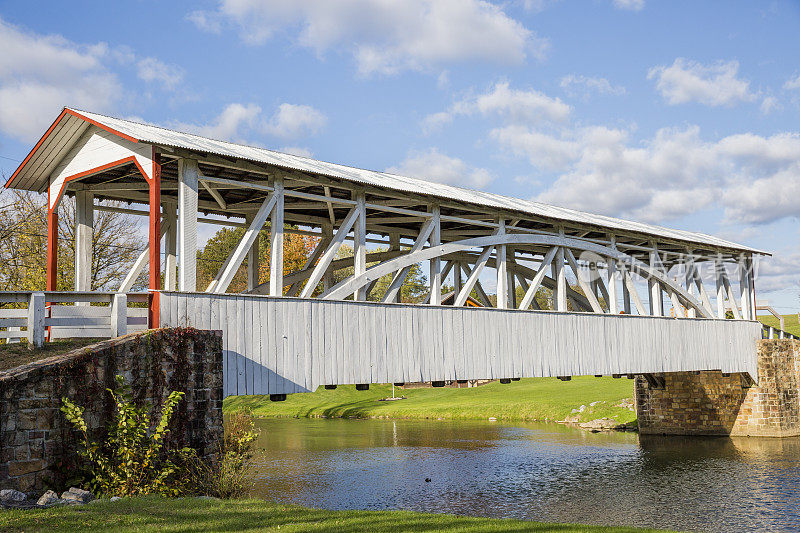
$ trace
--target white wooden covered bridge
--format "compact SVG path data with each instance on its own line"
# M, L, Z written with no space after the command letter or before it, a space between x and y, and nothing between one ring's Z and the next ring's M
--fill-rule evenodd
M225 352L226 394L282 394L315 390L320 385L584 375L654 374L671 371L710 370L756 374L755 340L762 335L755 319L754 256L764 252L707 235L649 225L380 172L359 169L193 135L73 109L64 109L5 186L48 194L47 291L56 291L57 206L65 194L76 197L76 291L88 291L93 212L98 209L119 210L149 217L149 244L118 291L126 294L145 267L149 269L148 325L222 329ZM208 287L197 287L197 228L202 222L247 227L245 235ZM306 265L297 271L284 274L283 238L290 231L320 238ZM400 289L411 267L417 263L427 270L430 293L422 304L399 303ZM258 284L258 231L270 224L270 281ZM243 262L248 266L248 291L229 295L228 286ZM454 306L440 306L443 283L455 288ZM346 261L335 257L344 242L351 241L355 256ZM549 311L540 311L535 295L544 287L550 300ZM333 271L351 267L354 274L334 284ZM487 308L464 307L473 290ZM378 279L389 274L393 280L381 294L375 294ZM139 205L123 207L110 201Z

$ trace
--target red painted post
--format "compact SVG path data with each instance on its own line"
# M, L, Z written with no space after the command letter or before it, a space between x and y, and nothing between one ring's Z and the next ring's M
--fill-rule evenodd
M153 163L152 176L149 182L149 298L148 328L159 328L159 295L157 291L161 290L160 244L161 227L160 229L161 213L160 190L161 173L160 154L156 153L155 147L153 147L152 158Z
M57 265L58 235L58 219L57 208L50 208L50 193L48 192L47 229L47 249L46 272L46 291L53 291L57 290Z

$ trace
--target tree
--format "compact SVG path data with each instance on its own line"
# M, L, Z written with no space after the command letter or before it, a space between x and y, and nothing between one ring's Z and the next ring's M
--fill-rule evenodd
M46 285L47 217L46 197L29 192L12 190L6 193L5 199L0 201L3 208L0 212L0 290L44 290ZM126 274L145 245L141 242L143 238L136 219L129 215L99 210L95 212L92 235L93 253L91 271L91 290L115 290ZM57 252L58 261L57 290L74 290L75 225L74 221L75 205L73 198L64 197L58 209L59 221L58 228L59 244Z
M227 258L244 236L245 228L222 228L214 235L198 253L197 273L198 289L203 291L215 277ZM283 269L284 275L300 270L312 253L319 240L315 237L290 233L284 233L284 260ZM269 280L270 268L270 231L268 227L259 233L259 283L264 283ZM247 287L247 276L246 271L247 259L245 259L237 271L226 292L236 293L245 291ZM292 229L287 224L286 229Z

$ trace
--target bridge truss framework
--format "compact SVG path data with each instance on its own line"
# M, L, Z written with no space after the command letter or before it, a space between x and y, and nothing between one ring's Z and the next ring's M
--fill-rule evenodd
M684 319L723 318L755 320L754 256L764 252L709 236L631 222L378 172L367 171L210 139L66 108L8 181L7 187L48 193L47 290L56 290L58 205L65 194L76 200L75 290L90 290L89 268L92 256L91 229L95 209L148 216L149 242L118 290L127 293L146 267L149 273L149 325L159 325L159 290L224 294L242 264L247 264L249 294L339 300L399 302L402 285L414 264L426 267L429 290L423 304L440 305L444 283L454 287L454 306L463 306L473 290L484 306L502 309L538 310L537 292L545 287L550 309L559 312L619 313ZM247 228L243 237L207 287L197 287L197 232L199 223ZM315 249L301 270L284 274L283 245L287 232L318 237ZM259 234L268 224L270 231L270 274L268 282L259 284ZM352 243L353 256L345 259L336 255L346 241ZM352 267L352 274L334 283L334 272ZM380 294L378 280L388 274L392 280ZM492 299L483 286L490 278L496 288ZM121 206L119 202L149 206L147 210ZM163 284L161 257L164 252Z

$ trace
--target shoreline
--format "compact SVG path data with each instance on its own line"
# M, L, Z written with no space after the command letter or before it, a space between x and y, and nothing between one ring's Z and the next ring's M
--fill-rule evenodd
M25 531L85 531L90 532L109 531L130 532L146 530L177 532L185 531L189 523L194 530L237 531L269 531L276 530L294 532L319 531L384 532L428 530L445 531L481 531L514 532L533 531L639 533L658 530L629 527L550 523L500 518L475 517L396 510L367 511L363 510L324 510L253 499L221 500L207 497L169 498L147 496L126 498L113 502L107 499L97 500L80 507L66 506L43 509L11 510L0 512L0 530Z

